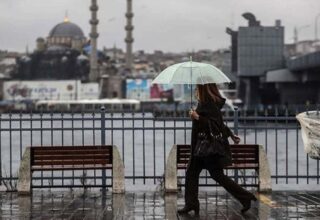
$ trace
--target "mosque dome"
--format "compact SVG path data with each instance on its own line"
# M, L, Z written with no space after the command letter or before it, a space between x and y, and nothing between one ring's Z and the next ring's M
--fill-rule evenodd
M58 24L50 31L49 36L50 37L66 37L79 38L84 38L84 35L82 29L77 25L73 23L68 21L69 22L63 22Z
M60 23L53 27L53 29L51 30L47 39L48 45L50 47L60 46L77 49L77 50L81 50L86 41L86 38L81 28L77 25L69 21L70 20L66 17L64 20L64 22Z

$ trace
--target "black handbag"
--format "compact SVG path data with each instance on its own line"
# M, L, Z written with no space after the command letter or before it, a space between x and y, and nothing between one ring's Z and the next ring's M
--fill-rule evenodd
M227 139L223 134L217 125L211 120L209 120L209 133L205 132L199 132L197 136L197 140L194 151L194 156L199 157L205 157L215 155L220 155L225 156L226 150L226 146L230 145L229 144ZM211 126L215 126L217 132L215 134L213 131Z

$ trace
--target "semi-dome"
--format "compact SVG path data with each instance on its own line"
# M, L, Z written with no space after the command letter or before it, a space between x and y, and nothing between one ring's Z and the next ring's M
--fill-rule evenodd
M63 22L58 24L50 31L49 36L50 37L70 37L74 38L75 37L79 38L84 38L84 34L81 28L77 25L71 22Z

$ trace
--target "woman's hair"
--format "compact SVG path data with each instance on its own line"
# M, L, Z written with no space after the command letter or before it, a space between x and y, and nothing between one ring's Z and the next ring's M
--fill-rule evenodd
M209 102L213 100L214 102L218 102L222 100L223 99L218 89L216 84L215 83L211 83L209 84L203 84L205 85L198 84L197 87L196 95L199 101L202 102Z

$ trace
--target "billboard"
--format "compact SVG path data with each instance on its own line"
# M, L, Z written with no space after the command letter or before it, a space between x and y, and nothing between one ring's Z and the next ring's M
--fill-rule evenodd
M10 81L4 82L3 88L4 100L74 100L80 98L79 94L81 94L81 81L77 80L62 80L60 81Z
M141 101L150 99L150 89L152 80L150 79L127 79L126 82L126 98L131 99L136 99L141 100Z
M81 84L81 96L78 98L83 99L99 99L99 87L98 83L83 83L85 84Z

